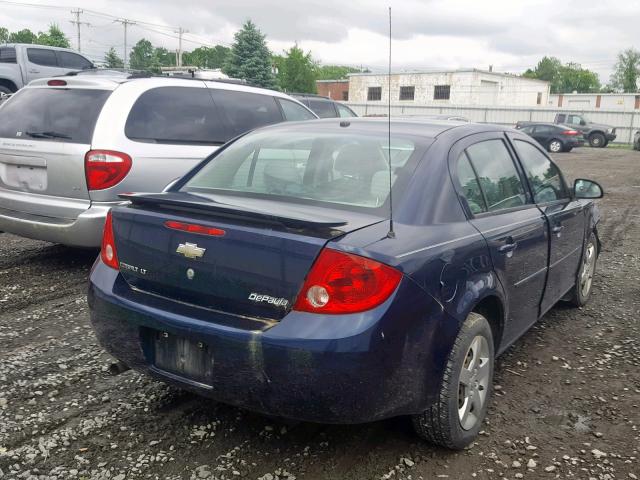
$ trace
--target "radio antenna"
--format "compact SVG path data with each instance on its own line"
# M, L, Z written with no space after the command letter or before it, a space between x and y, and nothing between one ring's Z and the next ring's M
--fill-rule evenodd
M388 73L388 159L389 181L389 231L387 234L387 238L395 238L395 234L393 224L393 209L392 186L393 182L392 177L391 150L391 56L392 38L391 7L388 8L389 22L389 50Z

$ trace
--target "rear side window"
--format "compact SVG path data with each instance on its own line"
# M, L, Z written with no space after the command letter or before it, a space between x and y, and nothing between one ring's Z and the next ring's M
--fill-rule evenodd
M278 99L283 111L286 121L300 121L312 119L316 118L312 113L302 106L292 101L284 99Z
M568 193L563 181L558 167L549 160L542 152L532 145L527 142L516 140L514 143L534 193L534 199L536 203L542 203L554 201L568 197Z
M4 47L0 48L0 63L17 63L17 59L16 52L15 48L11 47Z
M77 54L71 53L72 52L57 51L56 53L58 57L58 66L65 68L83 70L92 68L93 64L83 57Z
M191 87L159 87L147 91L141 95L135 103L127 119L125 127L125 134L131 140L154 143L220 145L230 137L212 100L209 90L205 88Z
M28 88L21 90L6 102L0 110L0 138L18 138L43 141L54 141L85 144L90 144L98 116L106 100L111 92L106 90L80 89Z
M28 48L27 51L28 60L32 63L39 65L57 67L58 65L56 54L54 50L34 48Z
M317 100L310 99L309 104L310 108L321 118L332 118L336 117L336 112L333 106L333 103L329 101Z
M339 117L346 117L344 118L351 117L355 117L356 115L351 109L345 106L338 103L335 104L335 105L337 109Z
M524 188L511 156L503 141L498 139L479 142L469 147L466 151L477 177L487 203L487 210L490 212L524 205L527 201Z
M486 205L478 180L466 154L463 152L458 159L457 170L457 175L464 195L471 211L474 214L482 213L487 211Z
M535 127L535 133L537 134L544 135L548 135L552 134L555 130L555 128L547 125L539 125Z
M230 137L234 137L256 128L263 126L281 122L283 121L283 117L274 97L266 95L238 91L217 89L212 88L208 90L212 93L216 106L224 112L229 123Z

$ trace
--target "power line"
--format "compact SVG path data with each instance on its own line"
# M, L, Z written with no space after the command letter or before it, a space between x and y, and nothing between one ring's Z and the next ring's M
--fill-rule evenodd
M84 11L80 9L72 10L71 9L71 13L75 15L77 19L69 21L73 24L77 26L77 46L78 52L82 52L81 47L81 25L85 25L89 26L90 24L86 22L80 22L80 16Z
M127 51L127 30L129 25L135 25L135 22L133 22L127 19L119 19L118 22L122 23L122 24L124 28L124 56L123 58L124 68L127 69L129 65L128 66Z

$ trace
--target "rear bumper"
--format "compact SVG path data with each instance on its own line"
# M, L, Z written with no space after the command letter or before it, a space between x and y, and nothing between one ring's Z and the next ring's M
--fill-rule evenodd
M11 233L30 238L79 247L100 247L102 233L107 212L114 206L122 204L122 202L93 202L89 208L83 212L75 219L58 218L29 214L0 207L0 231Z
M605 137L608 142L611 142L615 140L617 136L615 133L607 133L606 132Z
M281 321L262 328L242 329L218 322L219 313L200 309L197 319L190 310L195 308L152 297L143 304L140 299L148 295L132 291L118 273L97 260L92 272L89 294L91 320L99 341L108 352L131 367L166 382L228 404L271 415L321 423L361 423L394 416L421 412L435 400L442 376L442 369L458 329L454 319L446 320L439 305L412 281L404 278L393 298L372 311L350 316L328 316L291 312ZM211 381L205 385L159 370L154 366L153 339L149 332L164 332L207 344L213 356Z

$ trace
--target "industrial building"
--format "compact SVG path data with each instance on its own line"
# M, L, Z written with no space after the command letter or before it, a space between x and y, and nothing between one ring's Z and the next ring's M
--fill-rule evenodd
M336 101L349 101L349 79L344 79L342 80L316 80L316 86L318 95L328 97Z
M573 93L569 94L554 94L550 96L549 106L580 110L592 110L596 109L607 110L640 110L640 94L634 93L613 93L609 94L591 93Z
M390 74L391 84L391 105L438 105L443 106L454 105L477 106L548 106L551 87L548 82L514 75L474 69L462 69L449 71L394 73ZM389 87L389 78L388 74L372 73L354 73L349 75L348 101L354 104L384 104L388 103Z

